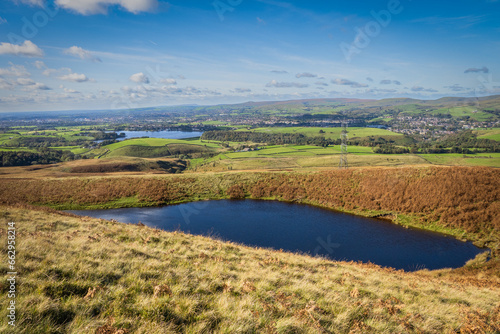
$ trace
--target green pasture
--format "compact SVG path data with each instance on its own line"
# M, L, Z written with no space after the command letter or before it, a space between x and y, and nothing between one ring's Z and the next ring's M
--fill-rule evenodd
M491 117L492 115L482 111L475 106L458 106L454 107L447 108L447 107L434 110L432 113L437 114L450 114L452 117L459 118L468 116L469 117L479 121L485 120Z
M474 131L477 133L477 137L479 138L488 139L499 141L500 141L500 128L493 128L489 129L481 129Z
M342 127L266 127L264 128L259 128L251 129L250 131L264 133L293 133L302 134L309 137L322 136L329 139L336 139L340 138ZM388 130L375 128L352 127L347 129L348 133L348 138L362 138L372 136L378 137L379 136L393 136L402 137L402 134L392 132ZM247 129L236 130L239 131L249 131ZM321 129L325 133L320 133Z

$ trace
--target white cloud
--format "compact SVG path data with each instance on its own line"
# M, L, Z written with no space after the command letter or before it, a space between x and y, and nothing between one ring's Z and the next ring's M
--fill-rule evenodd
M29 86L36 90L51 90L51 88L46 85L42 83L37 83L39 82L35 83L33 86Z
M109 6L118 6L126 10L135 14L142 12L149 12L155 10L158 6L158 0L56 0L55 3L59 6L79 13L84 15L99 14L106 14Z
M401 85L401 82L397 80L390 80L384 79L386 80L382 80L381 79L380 84L384 85L393 84L397 85Z
M54 73L56 73L61 70L54 69L49 68L45 69L42 73L43 75L48 77L52 75Z
M18 56L37 57L43 57L43 51L37 46L29 40L25 40L23 44L19 45L8 43L2 42L0 45L0 55L5 54Z
M235 88L234 91L236 93L248 93L252 91L251 89L245 88Z
M79 94L80 92L73 89L68 88L64 88L64 92L67 93L75 94Z
M4 24L7 23L7 20L1 17L0 18L0 24Z
M416 92L437 92L437 90L430 88L425 88L421 86L413 86L411 89L411 91Z
M481 72L485 73L489 73L489 69L487 67L483 66L482 68L469 68L464 71L464 73L477 73Z
M139 83L149 84L150 80L149 79L144 73L140 72L138 73L136 73L130 76L129 79L130 80L134 82Z
M334 79L336 80L332 80L331 83L339 85L344 85L356 88L368 87L368 85L359 83L357 82L346 79Z
M44 6L44 0L17 0L14 2L19 2L25 4L33 6L37 6L42 7Z
M95 56L89 51L77 46L73 46L63 51L65 54L69 54L80 58L84 60L87 60L95 62L101 62L101 59Z
M0 89L5 90L9 90L13 88L13 85L11 83L4 79L0 77Z
M167 79L163 79L159 81L159 83L166 84L176 85L177 83L175 79L169 78L165 78Z
M35 81L31 80L33 79L27 78L18 78L17 81L18 84L21 85L25 86L26 85L35 85Z
M468 89L458 84L453 84L455 85L448 86L444 86L444 88L448 88L455 92L465 91Z
M11 62L9 63L10 67L6 68L0 68L0 76L5 76L24 77L28 77L31 75L30 74L23 65L15 65Z
M36 68L40 70L43 69L47 68L47 65L42 61L36 60L33 64Z
M59 77L58 78L62 80L77 82L84 82L89 81L89 78L84 74L72 73L68 73L70 74L63 75Z
M273 80L267 84L266 83L266 87L288 88L305 88L309 86L310 85L292 82L278 82L275 80Z
M295 75L297 76L295 77L300 78L304 77L309 78L314 78L318 76L315 74L310 73L306 72L303 73L299 73Z
M35 90L51 90L51 88L46 85L42 83L36 82L33 80L29 78L18 78L15 83L19 86L25 87L22 89L26 91Z

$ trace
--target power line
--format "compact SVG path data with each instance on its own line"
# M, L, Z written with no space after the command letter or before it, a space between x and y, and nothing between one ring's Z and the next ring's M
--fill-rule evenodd
M341 142L341 151L339 165L339 169L346 169L348 168L347 149L347 126L348 124L346 120L342 121Z

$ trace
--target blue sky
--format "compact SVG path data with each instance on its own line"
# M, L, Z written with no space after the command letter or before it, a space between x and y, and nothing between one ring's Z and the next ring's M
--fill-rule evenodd
M406 97L433 99L445 96L478 96L500 94L500 4L499 0L453 1L403 0L373 1L188 0L167 2L158 0L3 0L0 7L0 111L62 110L73 109L115 109L165 105L232 103L250 101L310 98L367 98Z

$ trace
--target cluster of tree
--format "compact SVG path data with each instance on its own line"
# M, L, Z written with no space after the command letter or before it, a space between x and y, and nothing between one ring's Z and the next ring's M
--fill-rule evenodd
M87 142L83 139L73 141L69 141L62 137L42 136L27 136L25 137L18 137L13 139L8 142L8 147L18 147L39 148L43 148L61 146L77 146L82 145Z
M379 137L372 136L362 138L354 138L348 141L350 145L363 146L374 147L386 145L402 145L404 146L414 144L415 140L413 138L406 136L377 136Z
M13 166L24 166L36 164L49 164L72 160L79 157L68 151L54 150L46 149L42 149L37 152L15 151L0 151L0 162L2 167Z
M95 141L96 140L114 140L118 138L125 137L125 133L121 133L119 134L115 132L95 131L91 131L93 132L80 132L79 136L84 136L93 137Z
M500 152L500 143L494 140L483 138L477 138L476 134L469 130L451 135L440 140L438 143L441 147L454 147L462 149L483 149L478 151L487 152Z
M325 147L333 144L337 144L337 141L323 138L319 136L315 137L309 137L302 134L290 133L265 133L242 131L243 132L231 131L205 131L200 139L205 140L211 140L225 142L243 142L266 143L270 145L283 145L287 144L300 145L312 145Z
M408 148L391 145L383 145L376 147L373 149L374 153L383 154L401 154L410 153L410 151Z

